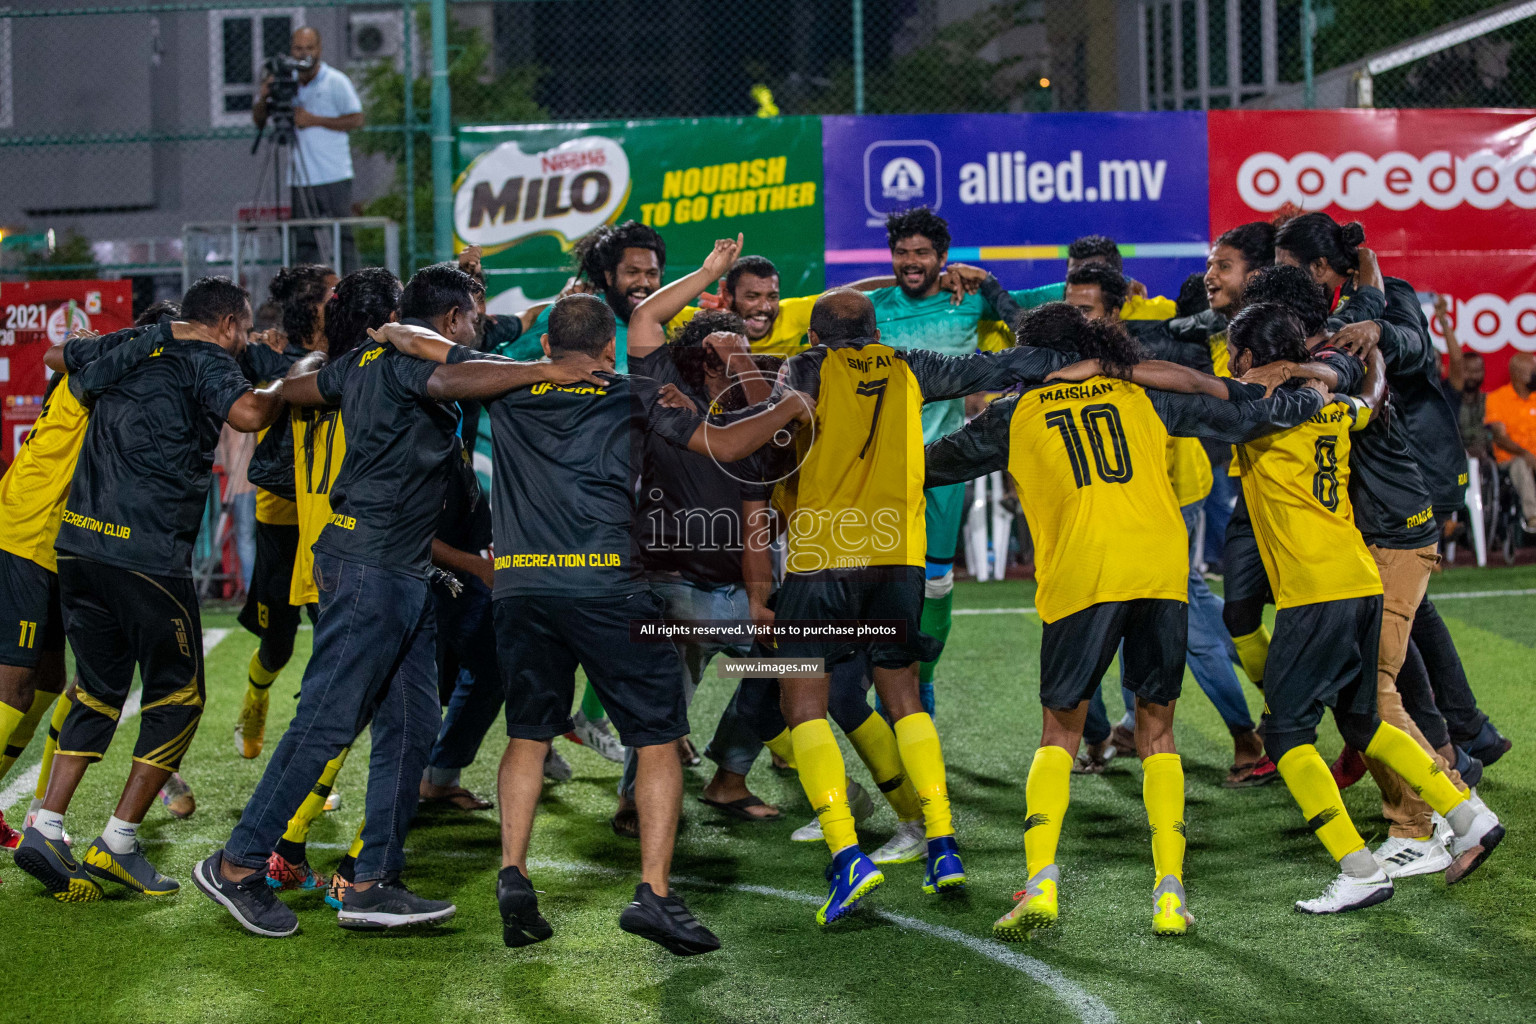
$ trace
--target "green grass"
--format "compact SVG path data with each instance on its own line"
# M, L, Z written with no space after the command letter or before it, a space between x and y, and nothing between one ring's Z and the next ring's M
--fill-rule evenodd
M1303 918L1290 905L1324 886L1333 868L1281 785L1231 793L1218 787L1232 752L1223 724L1191 680L1179 712L1178 739L1189 779L1187 885L1199 926L1192 938L1154 941L1149 928L1151 870L1138 768L1117 761L1103 777L1077 777L1060 856L1064 877L1062 925L1017 948L991 943L988 928L1023 882L1024 777L1038 737L1038 618L1019 614L958 616L941 674L938 719L971 887L968 897L944 902L920 893L920 865L897 866L864 911L824 932L812 920L826 850L787 840L809 811L796 782L770 773L764 757L750 784L788 812L781 824L729 824L695 801L708 769L691 770L676 863L680 892L726 943L719 954L683 961L618 931L615 920L634 884L638 851L607 828L619 768L558 740L577 777L548 788L534 837L535 877L556 938L521 952L503 948L493 897L499 850L495 814L422 816L410 838L409 880L424 894L454 899L459 916L439 934L363 935L343 932L317 896L287 896L302 918L301 934L284 942L251 938L190 886L190 866L226 837L265 763L235 757L229 734L254 640L236 628L209 656L209 714L184 766L200 802L192 820L172 821L157 804L144 829L154 860L186 886L180 897L159 902L114 891L104 903L60 906L7 862L0 871L4 1006L13 1019L67 1021L390 1021L686 1022L941 1020L959 1022L1073 1020L1078 1014L1021 966L892 919L896 914L979 938L1002 958L1019 953L1073 981L1123 1022L1529 1021L1536 1001L1536 773L1536 699L1531 688L1536 596L1447 600L1441 604L1484 707L1518 746L1488 774L1482 792L1512 825L1506 842L1480 873L1451 891L1436 877L1407 880L1388 905L1339 918ZM127 768L131 734L87 775L67 822L77 840L89 840L105 821ZM358 749L340 779L343 808L315 825L311 848L316 866L329 871L361 815L366 759ZM1536 588L1536 569L1456 570L1434 580L1436 592ZM960 584L958 608L1032 606L1032 583ZM310 633L274 690L268 752L289 716ZM1385 834L1369 780L1347 792L1349 810L1373 844ZM703 687L692 715L701 746L729 693L722 679ZM500 747L496 730L465 782L489 794ZM863 831L866 849L886 838L893 822L885 807ZM1340 743L1328 724L1319 746L1330 757ZM232 615L209 613L204 628L234 626ZM38 740L15 771L36 760Z

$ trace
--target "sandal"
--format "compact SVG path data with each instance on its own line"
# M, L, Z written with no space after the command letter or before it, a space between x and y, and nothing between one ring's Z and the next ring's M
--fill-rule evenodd
M1277 767L1269 757L1264 756L1254 761L1240 763L1230 766L1228 775L1222 784L1224 788L1232 789L1241 788L1250 788L1265 785L1279 777Z
M738 820L756 823L774 821L783 816L776 808L771 815L754 815L748 808L769 806L757 796L749 794L748 796L731 801L716 801L701 795L697 799L702 803Z
M637 809L619 809L610 820L610 826L615 834L625 839L639 839L640 833Z
M431 806L446 806L461 811L470 812L490 809L494 806L491 802L484 800L462 786L454 786L441 796L422 798L420 804Z

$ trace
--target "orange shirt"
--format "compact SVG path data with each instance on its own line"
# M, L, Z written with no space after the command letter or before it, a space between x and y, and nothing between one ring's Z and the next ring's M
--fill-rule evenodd
M1508 383L1488 395L1486 400L1485 423L1503 423L1511 440L1532 452L1536 452L1536 391L1523 400L1515 391L1512 383ZM1497 462L1504 463L1513 458L1511 454L1494 446Z

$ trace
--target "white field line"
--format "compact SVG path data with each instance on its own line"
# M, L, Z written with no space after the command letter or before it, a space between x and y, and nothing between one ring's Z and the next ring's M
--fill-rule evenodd
M1469 599L1477 599L1536 595L1536 588L1437 593L1428 594L1431 600L1438 601ZM956 616L1017 615L1034 615L1038 613L1034 606L1024 607L984 608L980 609L953 609L951 615Z
M41 762L35 762L18 774L0 790L0 812L7 811L24 797L30 802L40 775ZM118 723L119 728L137 716L141 707L141 688L136 682L125 701ZM214 628L203 631L203 648L205 656L232 631L228 628ZM47 729L46 723L40 722L39 729Z

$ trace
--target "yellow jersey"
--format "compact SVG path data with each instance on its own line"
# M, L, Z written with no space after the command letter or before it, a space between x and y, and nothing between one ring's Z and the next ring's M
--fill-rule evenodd
M1369 415L1363 406L1336 401L1293 428L1235 446L1246 506L1278 609L1383 593L1378 570L1355 526L1349 494L1351 431L1363 428Z
M948 355L921 349L900 350L865 338L820 345L791 357L782 371L788 385L815 398L817 407L809 445L796 473L792 511L787 522L787 571L799 573L884 566L924 566L926 546L922 404L1038 380L1069 362L1065 355L1044 349L1010 349L1004 352Z
M1166 466L1177 504L1181 507L1202 501L1209 495L1213 485L1213 476L1211 464L1204 447L1197 438L1169 436Z
M59 379L49 390L41 414L23 442L15 459L0 481L0 549L34 562L52 572L57 572L55 544L78 456L83 444L89 413L69 389L67 376Z
M768 337L751 343L751 349L754 354L767 354L786 358L807 348L809 343L807 336L812 308L819 295L781 299L779 312ZM685 307L668 325L669 332L674 331L694 317L699 311L698 307Z
M313 580L313 561L312 546L331 517L330 490L340 469L345 450L345 439L339 408L292 407L290 412L294 443L295 493L295 520L299 528L299 543L295 558L289 597L290 604L303 605L318 602L318 593Z
M1169 433L1142 388L1125 381L1097 377L1081 383L1052 385L1026 392L1012 404L1008 440L1008 466L1036 548L1036 606L1043 622L1053 622L1098 603L1150 598L1187 601L1188 536L1166 468Z

